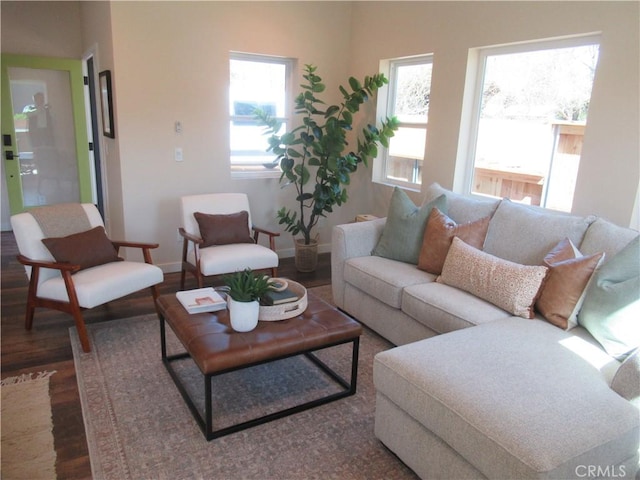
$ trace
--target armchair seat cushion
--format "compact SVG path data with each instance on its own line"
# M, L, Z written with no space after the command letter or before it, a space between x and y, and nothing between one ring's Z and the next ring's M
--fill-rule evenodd
M204 276L217 275L243 270L250 267L253 270L257 270L274 268L278 266L278 255L272 250L261 245L255 244L244 243L242 244L234 244L213 246L200 249L201 271ZM195 255L192 249L187 255L187 261L195 266Z
M82 270L72 276L80 307L87 308L92 308L162 282L163 278L163 271L157 266L140 262L118 261ZM43 282L38 289L38 297L68 302L68 296L62 276L58 275Z

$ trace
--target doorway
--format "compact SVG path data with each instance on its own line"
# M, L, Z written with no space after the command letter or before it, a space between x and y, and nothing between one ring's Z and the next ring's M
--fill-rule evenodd
M82 64L80 60L61 59L2 54L2 97L11 100L2 103L2 136L4 169L10 212L15 214L37 206L68 202L87 202L96 203L93 174L89 159L89 143L87 135Z

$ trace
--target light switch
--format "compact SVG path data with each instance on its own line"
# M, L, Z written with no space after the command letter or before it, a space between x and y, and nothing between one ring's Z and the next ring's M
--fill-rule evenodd
M174 158L176 162L182 162L183 160L183 151L181 147L176 147L174 153Z
M181 134L183 129L182 124L180 121L175 121L174 127L176 135L177 134Z

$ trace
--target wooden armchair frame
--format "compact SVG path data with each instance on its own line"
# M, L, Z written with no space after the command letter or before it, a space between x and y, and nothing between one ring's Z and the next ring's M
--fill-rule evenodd
M183 227L179 227L178 231L183 238L182 261L182 266L180 282L181 291L185 289L186 272L189 272L195 276L199 288L203 288L205 276L202 273L200 261L201 262L200 247L204 241L198 236L188 233ZM265 234L269 236L269 248L275 252L275 238L281 235L280 233L271 231L258 227L252 225L254 243L258 244L259 234ZM192 242L195 256L195 265L191 264L187 259L189 248L189 242ZM268 269L272 277L277 277L277 267Z
M31 268L31 272L28 291L27 304L25 320L25 329L31 330L36 307L50 308L70 314L74 319L83 351L89 352L91 348L82 311L86 309L79 305L73 278L73 274L80 270L80 266L73 264L32 260L20 254L16 257L20 263ZM38 287L39 275L42 268L52 269L60 271L65 284L66 290L69 300L68 302L38 297ZM145 243L122 241L111 241L118 253L121 247L138 248L142 249L144 261L148 264L153 264L150 249L158 248L159 244L155 243ZM154 308L158 293L157 284L150 287L154 302Z

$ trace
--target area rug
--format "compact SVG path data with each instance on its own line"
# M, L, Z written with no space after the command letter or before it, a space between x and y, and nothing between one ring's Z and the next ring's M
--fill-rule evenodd
M159 322L155 314L95 324L88 326L92 349L89 353L82 352L75 328L71 329L73 352L94 479L305 479L416 479L415 475L374 437L375 392L372 380L372 362L375 354L391 345L368 330L361 337L357 394L352 396L281 419L207 442L160 360ZM279 408L334 387L333 383L316 370L304 357L296 357L216 377L213 383L215 428ZM202 409L203 380L194 364L188 358L180 366L180 375ZM322 351L321 358L348 378L351 355L350 346L344 345ZM177 353L181 348L175 337L168 337L169 353ZM316 292L326 298L328 290Z
M42 372L6 378L0 382L2 431L1 436L1 470L2 478L7 480L32 479L46 480L56 478L55 462L56 456L54 445L52 414L49 391L49 379L55 372Z

